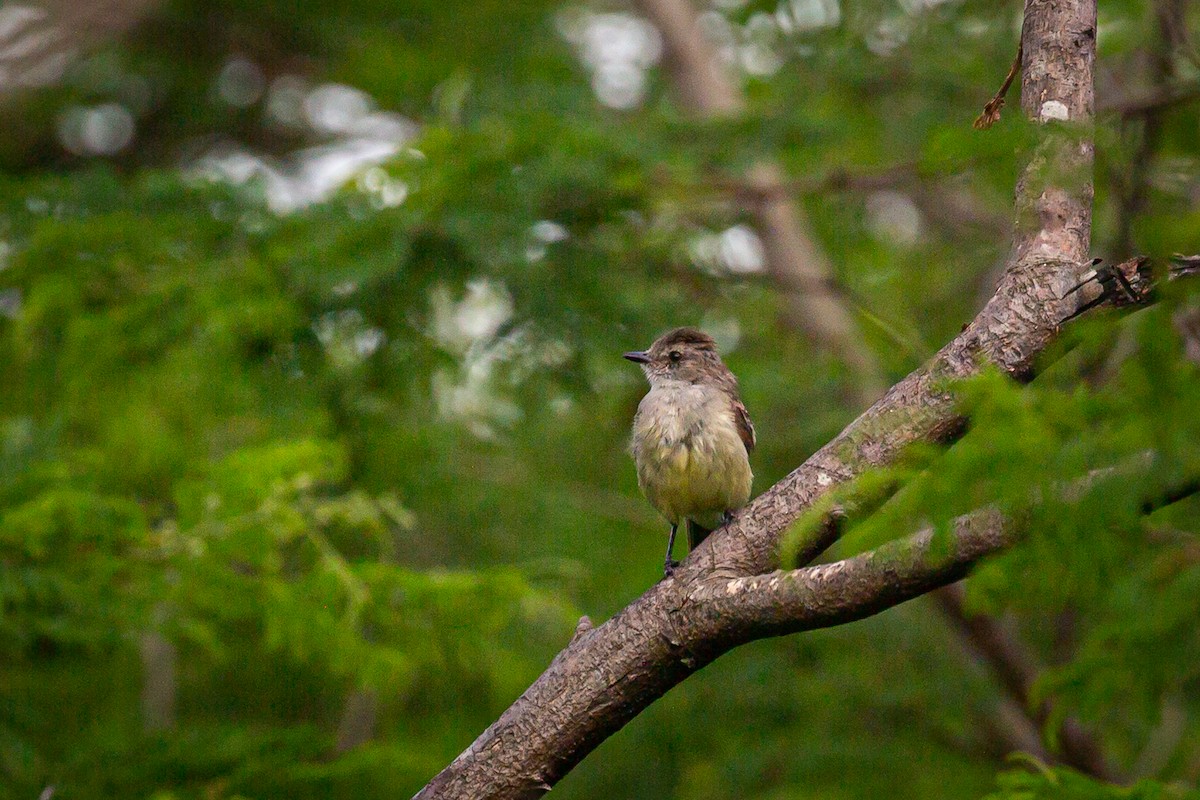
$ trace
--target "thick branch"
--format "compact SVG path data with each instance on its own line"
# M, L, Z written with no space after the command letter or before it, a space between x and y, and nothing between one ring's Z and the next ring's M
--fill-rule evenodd
M953 532L940 535L929 529L852 558L823 565L728 580L720 584L710 584L694 598L704 613L714 616L736 636L749 640L830 626L858 620L961 579L975 562L1015 541L1010 525L998 511L984 510L955 519Z
M989 362L1012 375L1025 375L1075 304L1062 298L1086 267L1090 232L1092 143L1079 135L1051 136L1017 186L1018 224L1007 269L995 294L976 319L922 368L904 379L807 462L744 509L733 522L704 541L676 572L600 627L578 634L535 683L461 755L418 794L422 798L538 798L595 747L663 693L746 637L704 610L714 608L716 590L735 578L753 580L776 567L778 540L783 531L827 492L873 467L888 463L914 441L943 438L961 426L947 382L978 373ZM1023 38L1022 108L1037 120L1067 119L1077 125L1091 123L1095 0L1028 0ZM879 561L879 594L856 606L833 595L805 596L803 582L792 582L797 599L787 620L775 615L757 624L764 635L854 619L959 577L973 560L1004 539L969 532L964 541L946 549L950 561L912 561L922 553L920 540L909 553L895 552L896 564L912 566L909 572ZM834 534L827 528L802 555L809 559L826 546ZM817 573L826 584L842 591L837 575ZM847 573L869 581L865 566Z

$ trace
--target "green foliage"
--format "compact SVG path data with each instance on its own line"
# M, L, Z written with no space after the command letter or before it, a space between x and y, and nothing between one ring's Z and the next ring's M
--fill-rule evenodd
M665 527L636 493L625 436L644 382L618 355L681 323L717 332L757 426L756 489L768 487L851 420L854 373L782 320L785 301L765 273L729 257L729 231L749 220L731 189L747 166L771 158L787 171L872 350L893 379L919 364L972 315L1006 246L1013 185L1034 132L1013 108L985 135L968 127L1012 57L1015 9L994 4L722 3L709 19L738 49L749 108L742 119L697 123L674 107L663 69L645 71L645 97L625 111L604 107L593 88L598 66L576 26L621 9L532 3L255 3L177 0L73 60L60 82L11 98L0 160L0 663L0 798L37 796L52 785L58 797L382 797L413 792L497 717L568 639L581 612L600 622L657 580ZM941 619L917 603L854 626L743 648L703 671L628 726L561 784L566 797L982 797L1000 776L996 797L1180 796L1196 776L1200 595L1194 499L1143 509L1196 477L1200 380L1177 331L1196 291L1181 285L1148 310L1072 323L1031 386L990 374L955 387L970 429L952 448L924 447L828 498L851 510L840 555L855 552L992 503L1027 530L1022 545L984 565L970 583L972 608L1011 616L1044 664L1035 693L1054 702L1043 736L1053 753L1057 720L1068 712L1091 724L1115 765L1153 778L1119 790L1052 766L1005 767L992 735L1001 692ZM1153 172L1130 222L1131 241L1148 253L1195 252L1195 107L1178 106L1160 116ZM322 193L281 204L279 187L311 187L319 156L353 151L357 134L320 125L303 105L330 87L370 110L403 114L414 131ZM1097 250L1117 247L1141 128L1104 117L1098 129ZM1102 7L1100 46L1113 74L1135 71L1158 40L1147 6L1124 0ZM135 127L131 143L102 158L71 148L70 115L112 103ZM153 671L148 641L173 652L174 722L149 728ZM348 751L337 744L367 697L374 735ZM245 181L212 166L232 152L256 163ZM221 91L230 66L252 74L243 100ZM816 514L793 529L787 548L796 548Z
M3 617L0 621L3 651L12 659L53 642L55 647L102 648L118 644L122 635L146 623L150 594L147 578L127 565L145 543L148 525L139 506L127 500L64 487L45 491L0 513L0 547L6 567L2 589Z
M1085 800L1092 798L1104 798L1138 800L1170 800L1174 798L1193 798L1197 796L1197 792L1179 784L1167 785L1153 781L1140 781L1128 787L1115 787L1066 768L1050 768L1031 759L1024 759L1036 769L1017 769L999 774L997 792L986 796L985 800Z

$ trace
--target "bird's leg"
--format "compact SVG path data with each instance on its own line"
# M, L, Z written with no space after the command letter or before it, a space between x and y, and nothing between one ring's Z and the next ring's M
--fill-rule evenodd
M723 513L723 525L728 525L733 519L733 515L731 511L727 509Z
M679 564L679 562L673 561L671 557L678 526L677 524L672 524L668 541L664 565L664 577L669 577L673 574L674 570Z

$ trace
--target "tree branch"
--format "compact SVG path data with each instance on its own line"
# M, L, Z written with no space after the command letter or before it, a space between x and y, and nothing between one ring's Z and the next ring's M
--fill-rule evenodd
M959 580L981 557L996 552L1015 541L1011 526L998 511L987 509L965 515L954 521L953 533L939 536L929 528L906 538L887 543L874 550L838 562L705 584L704 590L694 595L694 608L719 620L718 626L725 626L734 639L750 640L837 625L858 620Z
M1000 119L1001 110L1005 104L1006 95L1015 77L1021 66L1023 54L1020 42L1016 54L1008 72L996 94L986 103L983 112L973 121L973 127L981 130L989 128Z
M26 5L22 12L12 7L13 14L0 37L0 103L7 101L20 91L50 84L60 79L67 66L83 52L110 38L124 34L161 4L160 0L97 0L93 2L80 2L76 0L42 0Z
M1096 0L1027 0L1023 34L1022 107L1027 115L1044 121L1068 118L1072 127L1050 130L1017 187L1018 221L1008 266L996 292L974 321L921 368L902 380L831 442L702 543L670 578L658 583L611 620L578 635L500 718L416 796L422 798L532 798L541 796L588 753L666 691L747 637L713 614L732 579L763 581L762 574L776 568L779 536L804 512L838 485L893 459L914 441L943 439L962 427L948 383L992 364L1013 376L1024 376L1075 304L1063 296L1087 267L1091 216L1092 143L1072 128L1091 124ZM930 559L937 540L917 537L907 549L867 556L839 573L829 569L786 582L795 601L786 620L776 613L755 624L763 636L862 617L961 576L975 559L1008 541L1004 530L976 520L960 522L961 540L946 543L947 559ZM826 526L800 552L802 562L815 556L837 535L833 526ZM837 593L862 588L854 603ZM811 589L818 583L826 588L817 595Z
M1175 105L1194 101L1200 98L1200 82L1189 81L1157 88L1128 96L1113 98L1103 103L1100 110L1107 113L1114 113L1126 118L1139 116Z
M704 118L731 116L741 113L744 107L743 98L725 72L720 59L701 28L698 16L687 0L637 0L638 6L652 21L663 37L665 45L665 62L675 88L685 106Z
M751 168L747 176L754 200L748 206L765 251L766 266L787 301L789 323L807 332L848 364L859 377L860 383L857 399L861 408L879 397L886 385L876 358L862 340L853 317L835 283L831 265L810 232L805 217L788 192L784 172L774 163L761 163ZM663 35L667 66L674 86L684 106L704 119L738 115L744 108L744 98L724 70L718 54L701 29L696 12L688 0L637 0L637 4Z
M1051 716L1052 708L1048 701L1037 704L1031 702L1033 688L1039 669L1037 659L1016 634L999 620L984 614L969 615L964 608L964 593L960 586L950 584L934 594L939 606L969 641L974 649L991 667L1003 688L1021 710L1037 728L1044 726ZM1063 762L1086 773L1110 782L1119 781L1121 776L1108 762L1094 736L1076 718L1068 716L1062 722L1058 732Z

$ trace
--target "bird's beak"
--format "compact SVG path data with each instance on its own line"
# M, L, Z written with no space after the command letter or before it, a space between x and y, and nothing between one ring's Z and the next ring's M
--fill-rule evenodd
M623 354L623 358L637 363L644 364L649 362L650 358L645 351L631 351Z

